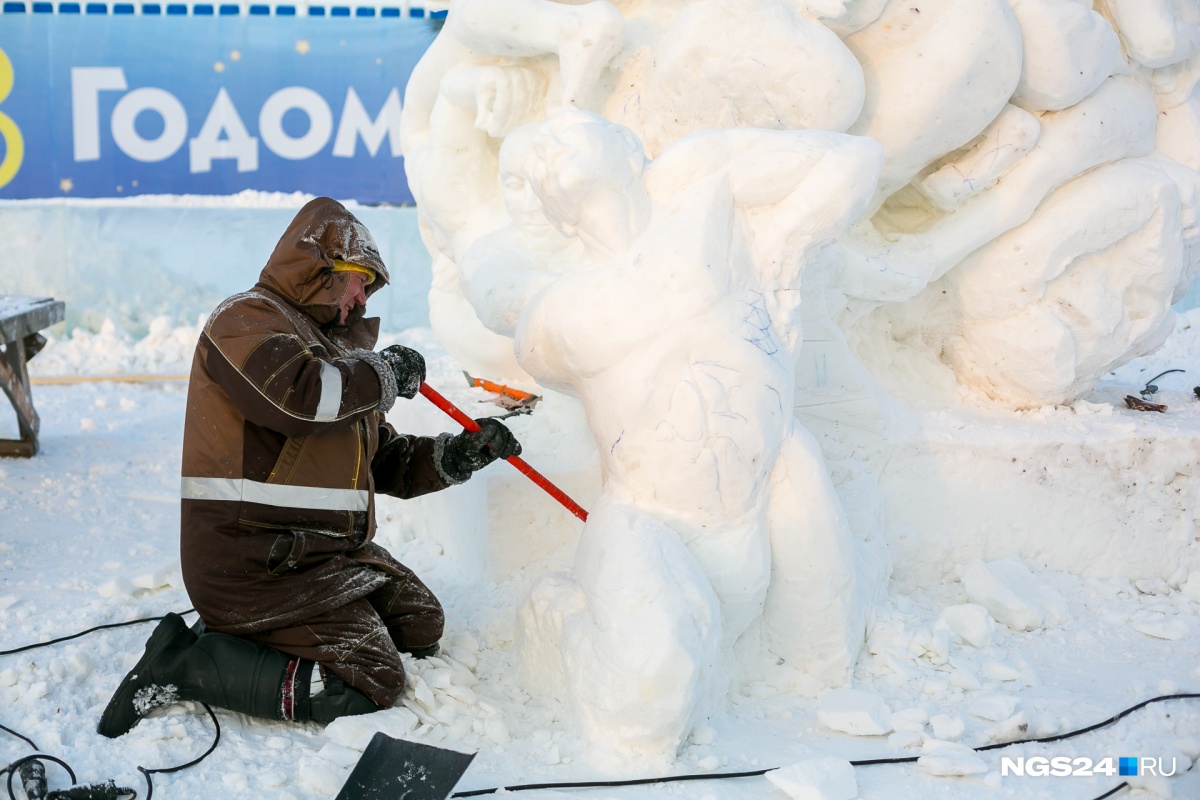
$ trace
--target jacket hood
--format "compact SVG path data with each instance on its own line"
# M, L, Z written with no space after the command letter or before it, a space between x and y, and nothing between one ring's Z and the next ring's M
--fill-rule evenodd
M389 275L373 238L365 226L339 202L327 197L320 197L309 202L299 211L281 237L259 277L259 284L280 295L324 327L332 325L338 318L338 303L346 289L346 273L332 273L335 260L342 260L370 268L376 273L376 279L366 289L368 297L389 281ZM348 328L362 323L362 313L359 309L348 321Z

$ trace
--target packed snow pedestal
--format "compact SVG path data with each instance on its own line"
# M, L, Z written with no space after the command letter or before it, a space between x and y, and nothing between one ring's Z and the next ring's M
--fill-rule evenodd
M538 0L455 0L446 26L415 71L405 99L404 148L425 242L436 260L430 319L448 348L471 372L506 380L534 380L578 397L599 458L602 488L570 575L547 576L529 595L520 623L529 675L571 698L592 740L637 751L671 751L725 686L725 662L758 624L771 651L822 682L844 682L862 641L862 620L887 581L890 548L900 577L952 574L947 553L969 538L970 503L985 485L970 476L1000 464L1006 433L957 474L942 479L936 415L982 403L996 412L1082 402L1109 371L1160 346L1200 258L1196 8L1191 4L1043 0L864 0L852 3L784 0L628 0L577 4ZM1057 540L1047 523L1032 521L1011 543L990 538L981 558L1028 554L1034 542L1073 540L1077 552L1095 535L1077 525ZM679 663L671 690L655 696L660 665L641 683L630 651L609 653L621 634L653 664ZM614 565L635 552L659 583L631 587ZM635 611L647 592L670 598L654 622ZM931 534L944 508L963 509L953 535ZM985 635L966 612L945 622L979 638ZM924 550L931 535L955 544ZM647 628L668 641L642 641Z
M1197 466L1200 461L1200 430L1196 425L1195 399L1181 391L1157 399L1169 404L1166 415L1128 410L1118 395L1106 393L1070 408L1046 408L1014 420L976 413L926 412L915 415L914 426L871 459L878 465L879 486L891 533L894 584L904 591L961 578L970 596L969 574L957 574L972 561L1018 557L1034 568L1099 578L1158 579L1178 584L1200 566L1200 553L1194 544L1200 512ZM1006 609L995 618L1016 620L1017 629L1040 626L1050 607L1021 591L1025 605L1000 601Z

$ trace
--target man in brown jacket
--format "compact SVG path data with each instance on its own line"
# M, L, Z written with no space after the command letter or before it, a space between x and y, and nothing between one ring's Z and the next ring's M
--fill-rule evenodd
M149 639L143 656L117 689L98 724L101 735L120 737L150 710L182 700L196 700L259 717L324 722L393 705L404 688L403 651L419 656L435 652L444 626L441 606L425 584L373 540L375 492L408 499L462 482L494 459L520 454L520 445L500 421L480 419L481 431L426 437L399 435L383 419L397 397L414 398L425 376L424 360L416 351L396 345L374 353L379 320L363 317L366 299L388 281L388 273L370 233L347 209L329 198L317 198L303 207L282 237L253 288L224 301L209 318L198 342L190 379L183 444L181 528L181 562L185 584L201 620L190 629L177 614L166 615ZM314 663L319 665L323 689L311 692Z

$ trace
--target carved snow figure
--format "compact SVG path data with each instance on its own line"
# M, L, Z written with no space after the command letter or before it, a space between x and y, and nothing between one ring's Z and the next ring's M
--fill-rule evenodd
M1002 409L1072 402L1088 395L1098 376L1158 345L1200 260L1200 54L1200 0L628 0L611 4L540 0L453 0L448 25L414 72L405 98L404 151L425 240L435 258L430 320L451 353L473 371L511 381L537 379L580 395L605 473L605 491L579 546L577 575L543 580L526 607L527 664L555 665L537 678L574 694L594 738L667 751L721 685L721 654L761 611L772 648L815 676L836 682L854 657L859 586L879 590L887 576L847 531L826 469L790 411L821 436L844 490L858 445L884 450L899 404L942 408L985 395ZM793 193L751 204L738 179L747 163L776 179L751 153L805 128L872 137L883 147L879 179L846 176L808 208ZM859 534L882 543L886 529L858 486L852 513ZM571 106L593 111L625 128L555 117ZM820 538L839 543L825 565L803 559ZM788 618L789 589L822 610ZM838 240L820 253L797 245L805 230L817 241ZM814 172L790 175L797 186L812 187ZM639 628L617 624L644 606ZM740 335L759 316L763 337ZM700 155L711 147L725 154L717 164ZM821 139L837 154L848 138ZM770 404L768 387L781 395L783 413ZM595 41L577 24L595 18ZM639 147L653 160L642 175ZM879 461L862 468L870 485ZM776 209L794 207L788 226Z
M604 0L580 4L555 0L455 0L445 26L414 69L405 93L402 138L410 186L422 211L421 236L434 258L430 310L431 322L449 349L470 371L509 381L527 379L512 358L510 341L485 328L459 288L458 261L477 237L499 226L505 211L495 179L498 141L525 122L542 118L561 107L584 106L602 71L620 46L624 20L616 6Z
M820 681L845 681L864 635L867 594L856 585L861 544L849 529L815 443L791 417L792 358L798 335L793 316L801 271L818 249L836 238L867 202L881 158L875 142L832 133L747 130L703 133L681 139L648 165L632 132L592 115L573 113L553 118L534 138L528 176L550 223L584 244L583 259L535 295L522 316L516 338L519 362L541 383L579 396L603 461L606 480L577 550L574 579L553 575L536 584L523 615L526 672L541 686L558 685L576 702L592 740L635 751L672 754L722 683L719 664L743 632L764 612L772 650Z
M1191 282L1197 263L1196 198L1200 175L1186 164L1196 136L1200 131L1185 109L1172 115L1196 81L1181 93L1179 68L1162 75L1121 67L1120 40L1138 62L1158 65L1169 56L1180 60L1194 50L1195 28L1161 4L1119 40L1109 21L1080 0L1023 0L1013 4L1024 48L1020 81L1003 113L967 145L931 161L909 186L892 193L870 220L860 222L843 242L843 290L851 300L843 321L852 327L870 366L881 375L879 355L896 347L937 357L952 369L957 382L1015 409L1075 401L1089 393L1103 374L1160 346L1175 324L1171 307ZM1149 31L1159 32L1157 55L1151 59ZM863 319L857 319L881 302L889 304ZM1120 19L1118 3L1109 3L1110 16ZM943 392L933 403L946 403L951 396ZM1174 106L1163 97L1174 92Z

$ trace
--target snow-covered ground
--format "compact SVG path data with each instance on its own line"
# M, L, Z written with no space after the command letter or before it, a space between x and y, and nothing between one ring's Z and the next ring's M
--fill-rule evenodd
M943 740L972 745L1059 733L1092 724L1155 695L1200 691L1200 573L1155 580L1085 578L1028 564L1035 571L1044 622L1023 633L992 621L1003 601L982 614L962 581L891 590L888 605L878 611L853 684L887 705L855 716L896 730L889 735L852 736L835 732L822 722L854 722L845 714L818 716L824 693L779 666L733 686L726 706L658 774L740 771L783 766L820 754L852 759L929 755ZM139 383L43 383L35 387L44 450L34 460L0 459L0 651L68 634L84 628L189 608L177 563L179 463L186 385L181 379ZM522 688L516 677L515 614L528 586L550 563L561 564L570 546L490 579L426 535L400 501L382 500L380 540L428 581L447 607L448 627L442 656L409 664L410 683L401 707L321 727L258 721L221 711L222 743L213 755L193 769L155 777L157 797L322 798L334 796L374 730L478 754L459 790L526 783L643 777L655 773L632 763L625 772L598 768L570 727L565 707ZM114 630L0 659L0 721L72 765L83 782L107 778L143 790L136 768L180 764L202 753L212 740L212 724L202 710L184 704L162 712L113 742L93 733L100 713L121 676L137 660L151 624ZM1200 754L1200 699L1154 704L1107 728L1064 742L982 753L978 765L951 749L919 764L857 767L858 797L896 800L956 798L1097 798L1124 777L1001 777L1001 756L1161 757L1181 773L1171 779L1133 778L1135 796L1200 798L1200 768L1186 771ZM31 365L36 376L186 373L198 329L161 322L136 342L113 326L53 342ZM1126 366L1103 381L1085 415L1063 408L1036 412L1042 422L1058 415L1076 425L1134 413L1118 403L1163 369L1189 369L1158 381L1174 427L1186 435L1200 435L1200 403L1192 394L1200 348L1200 311L1182 315L1175 335L1159 353ZM786 794L761 777L629 788L531 792L530 798L787 798ZM430 361L430 383L461 406L477 409L483 391L465 388L459 370L426 329L391 337L420 348ZM535 413L511 420L534 467L552 461L560 442ZM0 731L0 761L6 764L30 752L24 743ZM981 771L951 778L930 774L941 764ZM12 436L16 424L0 411L0 436ZM445 492L478 500L471 483ZM49 767L52 786L64 786L63 774ZM1047 537L1081 532L1047 530Z

